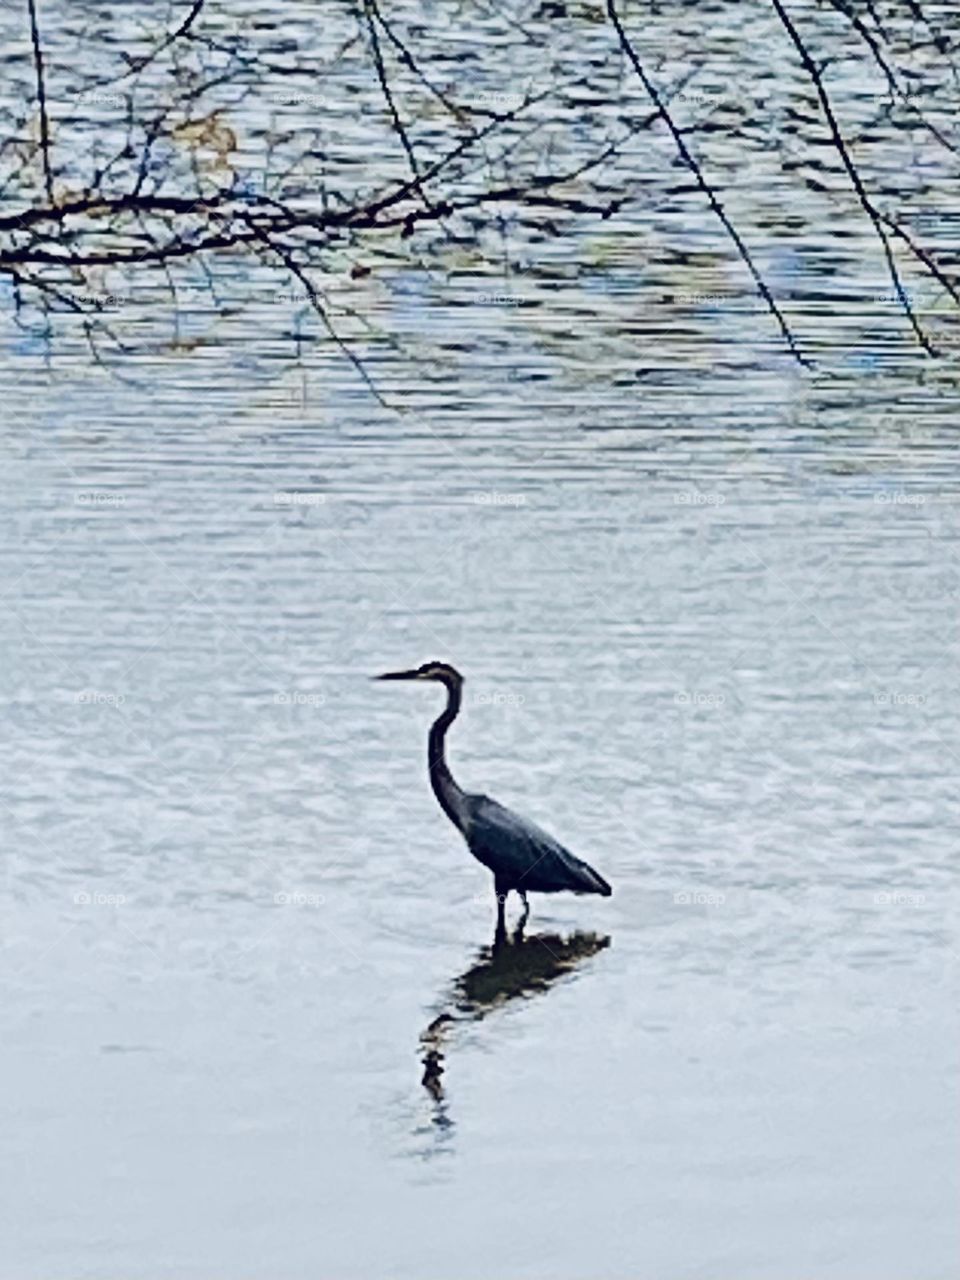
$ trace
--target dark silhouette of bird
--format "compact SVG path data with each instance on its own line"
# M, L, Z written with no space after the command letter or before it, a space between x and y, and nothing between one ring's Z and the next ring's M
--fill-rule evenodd
M420 1036L423 1070L422 1083L438 1106L433 1121L439 1128L449 1128L452 1124L444 1106L443 1074L450 1044L459 1026L480 1021L513 1000L544 994L559 980L571 976L580 964L610 945L611 937L594 933L576 932L566 937L550 932L523 938L519 930L512 941L494 939L494 947L482 947L471 967L454 980L441 1011Z
M464 792L453 778L445 758L445 736L461 707L463 676L450 664L433 661L416 669L385 673L376 679L437 681L447 689L447 705L430 729L428 743L428 770L432 788L442 809L462 834L472 854L493 873L497 905L497 936L502 937L505 931L505 903L510 890L518 892L523 904L522 928L529 913L528 892L594 894L608 896L613 892L607 881L583 860L579 859L545 831L485 795Z

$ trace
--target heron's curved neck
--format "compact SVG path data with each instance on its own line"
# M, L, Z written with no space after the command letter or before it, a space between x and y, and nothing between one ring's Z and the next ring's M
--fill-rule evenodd
M459 712L461 704L461 691L459 685L452 684L447 686L448 701L444 711L431 726L428 744L428 766L431 785L439 803L452 822L463 831L465 818L463 801L464 793L452 777L445 758L445 739L447 731Z

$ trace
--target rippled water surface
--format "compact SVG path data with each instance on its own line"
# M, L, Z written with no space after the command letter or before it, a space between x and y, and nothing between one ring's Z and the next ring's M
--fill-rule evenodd
M587 417L552 430L534 417L479 435L370 423L366 430L270 411L225 441L163 413L146 426L126 396L96 385L17 412L6 431L3 647L5 914L3 1030L9 1207L19 1223L10 1274L41 1258L45 1275L200 1275L318 1275L485 1276L507 1262L512 1275L949 1275L953 1253L956 949L956 616L960 571L949 421L885 421L868 405L767 427L728 407L725 421L651 422L651 405L624 405L620 431L596 435ZM458 776L545 822L614 881L613 899L535 899L528 953L491 972L489 883L434 804L424 776L424 737L439 691L368 683L369 673L435 656L457 661L467 675L465 712L450 741Z
M533 308L468 298L424 269L397 272L363 304L400 346L371 354L391 406L381 407L337 352L310 346L294 362L283 322L247 280L252 309L191 352L162 348L111 370L4 321L0 592L4 945L0 1021L6 1276L263 1280L673 1277L677 1280L952 1280L957 1250L957 732L960 575L955 366L889 361L888 336L865 342L863 314L797 303L799 325L834 355L830 372L799 370L757 309L663 310L664 260L648 276L586 271L578 240L550 251L568 275ZM542 823L614 883L613 898L535 898L525 941L492 955L492 887L435 804L425 776L426 730L442 699L438 689L369 683L369 675L433 658L454 662L466 675L464 709L448 743L454 774ZM856 244L830 268L848 280L863 266ZM690 288L710 281L680 255Z

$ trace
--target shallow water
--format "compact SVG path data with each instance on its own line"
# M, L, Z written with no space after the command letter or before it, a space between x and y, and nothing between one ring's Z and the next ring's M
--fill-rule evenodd
M8 432L2 503L15 535L3 564L5 916L3 1032L11 1273L124 1275L144 1265L163 1275L278 1275L610 1274L947 1276L953 1254L955 1051L946 1034L956 1002L955 614L960 580L951 437L931 418L914 440L877 430L861 409L859 432L779 430L650 429L628 416L612 450L581 425L525 466L539 423L503 442L448 435L441 462L416 431L322 433L261 423L256 437L225 449L170 421L141 444L133 419L101 422L94 438L80 399L62 424ZM439 691L369 684L369 673L435 656L456 660L467 675L465 711L450 740L457 775L543 821L615 883L613 899L535 899L530 936L543 935L547 971L472 974L493 929L489 884L436 807L424 775L424 737Z
M955 368L924 365L803 302L796 310L842 377L805 374L786 358L760 313L741 323L724 306L665 313L659 270L618 295L615 274L591 280L573 243L570 280L541 308L453 303L426 271L397 272L369 304L380 325L407 345L377 363L395 408L381 409L336 353L313 346L292 366L273 301L188 356L159 349L110 375L68 344L51 348L5 321L0 663L4 939L1 1018L6 1275L262 1279L623 1277L948 1280L956 1266L957 907L957 606L960 594ZM542 823L614 883L613 898L535 898L525 944L492 957L492 887L434 803L425 775L425 737L440 691L369 683L368 675L436 657L466 673L464 713L449 737L454 774Z

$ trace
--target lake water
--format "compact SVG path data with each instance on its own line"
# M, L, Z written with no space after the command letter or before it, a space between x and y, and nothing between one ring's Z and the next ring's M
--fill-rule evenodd
M368 310L393 343L368 351L390 407L381 407L338 353L316 342L292 359L286 314L247 276L248 310L234 321L194 316L204 344L98 367L67 334L53 344L4 318L0 592L4 945L2 949L4 1279L446 1280L671 1277L675 1280L953 1280L957 1253L957 877L960 537L956 363L927 361L910 349L893 307L875 330L883 262L861 263L869 237L845 241L833 273L875 272L835 312L798 293L793 315L828 366L809 374L792 363L712 229L710 260L681 256L632 278L626 249L585 270L582 239L554 247L530 305L463 297L460 285L411 267L369 284ZM443 702L439 689L370 684L369 675L437 658L466 675L464 710L448 741L454 775L542 823L614 884L612 899L534 897L525 942L491 955L494 909L490 880L436 806L425 776L426 730ZM745 303L664 303L664 273L703 293L721 271ZM708 218L689 202L679 239ZM640 210L633 229L659 235L654 214ZM811 278L784 256L783 280Z

